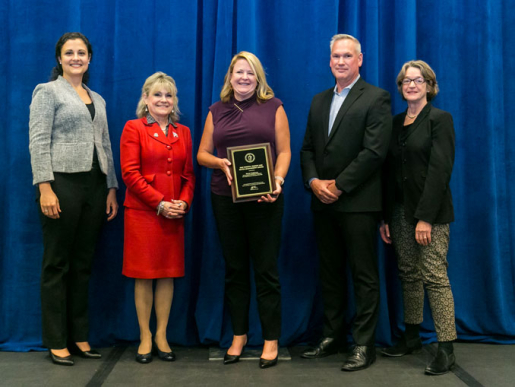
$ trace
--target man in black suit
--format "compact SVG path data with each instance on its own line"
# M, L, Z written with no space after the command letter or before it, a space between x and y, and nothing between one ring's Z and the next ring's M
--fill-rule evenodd
M374 341L379 309L379 281L376 248L377 224L381 207L381 185L380 170L388 149L391 133L390 97L388 92L367 83L361 78L359 72L363 59L360 42L350 35L339 34L333 37L330 44L331 51L330 66L337 85L313 97L309 114L306 132L301 152L301 165L305 184L313 193L311 206L314 216L314 222L320 258L320 276L324 309L323 338L317 346L304 352L302 358L317 358L336 353L345 340L346 281L345 266L349 264L353 280L356 305L356 314L353 325L353 337L356 345L342 365L342 371L353 371L366 368L375 361Z

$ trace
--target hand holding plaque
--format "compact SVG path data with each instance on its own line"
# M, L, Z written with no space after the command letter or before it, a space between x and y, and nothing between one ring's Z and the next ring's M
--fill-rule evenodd
M227 155L229 160L232 164L233 180L231 186L233 201L234 203L246 201L258 200L264 195L270 194L274 191L275 183L273 176L273 169L270 143L263 143L250 145L231 147L227 148Z

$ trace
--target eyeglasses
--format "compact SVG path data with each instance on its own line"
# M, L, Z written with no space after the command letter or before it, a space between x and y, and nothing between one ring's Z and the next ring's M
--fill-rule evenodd
M425 79L421 77L418 77L414 79L406 78L405 77L402 81L402 84L406 85L410 85L412 81L413 82L417 85L421 85L425 83L426 81Z

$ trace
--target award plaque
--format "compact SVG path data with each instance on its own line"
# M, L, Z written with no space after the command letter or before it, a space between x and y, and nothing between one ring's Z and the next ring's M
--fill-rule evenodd
M233 201L234 203L248 201L257 200L264 195L271 194L274 189L274 175L272 161L271 148L269 143L263 143L243 146L227 147L227 153L228 159L231 163L233 180L231 185Z

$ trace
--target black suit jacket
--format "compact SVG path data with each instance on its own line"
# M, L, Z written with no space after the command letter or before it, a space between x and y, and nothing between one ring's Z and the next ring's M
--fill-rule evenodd
M392 212L396 199L396 192L402 191L406 219L409 223L416 224L420 219L429 223L449 223L454 220L454 216L451 191L449 185L454 161L455 145L455 136L452 117L449 113L436 108L428 103L420 113L412 125L407 131L403 131L406 112L396 115L393 120L393 128L392 139L384 169L385 194L384 199L384 218L387 223L391 221Z
M301 152L301 164L304 182L309 189L309 179L316 178L326 180L335 179L337 188L344 192L337 201L329 205L323 204L313 193L311 209L316 210L331 210L347 212L359 212L380 211L382 206L381 193L381 166L387 154L391 131L390 94L384 90L373 86L360 78L350 91L338 113L329 136L328 131L330 109L334 87L316 95L313 99L309 114L306 132Z

